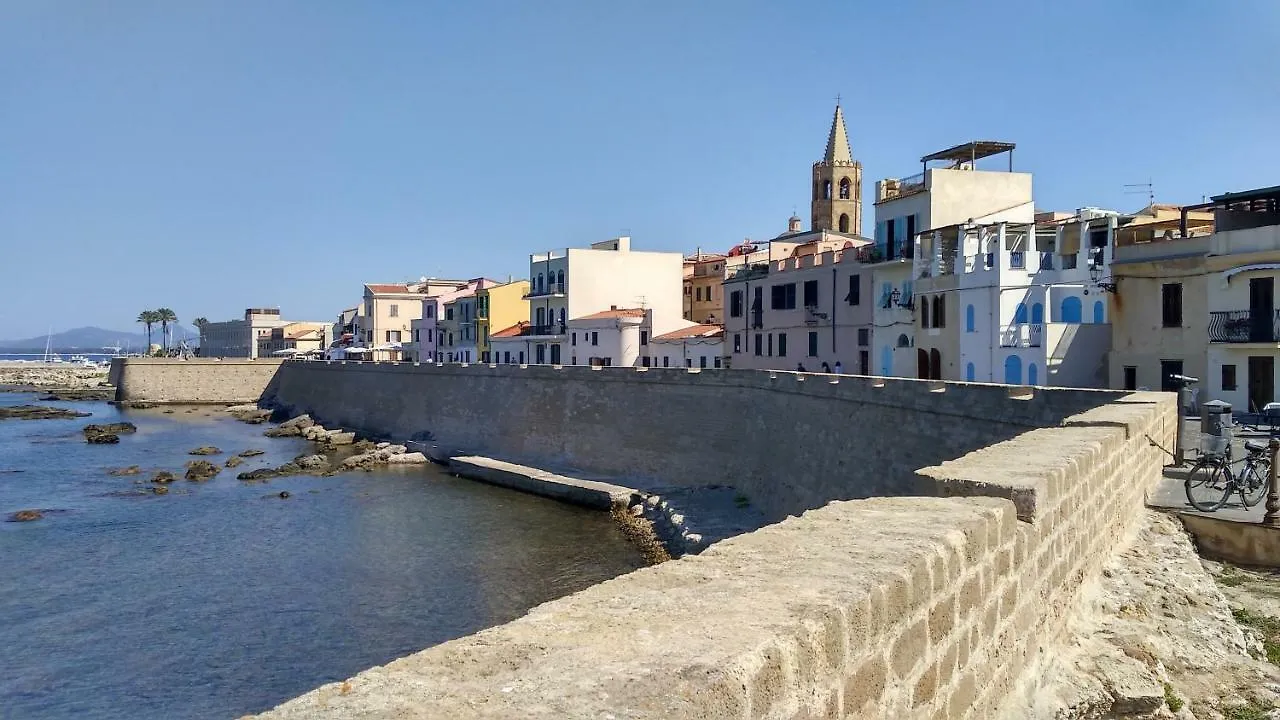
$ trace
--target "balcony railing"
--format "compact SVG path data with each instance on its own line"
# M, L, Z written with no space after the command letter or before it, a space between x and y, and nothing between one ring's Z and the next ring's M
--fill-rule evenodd
M1242 310L1244 311L1218 311L1210 312L1208 331L1210 342L1223 343L1267 343L1280 342L1280 311Z
M530 291L522 297L523 299L561 295L565 294L565 283L549 283L542 287L531 287Z
M549 324L533 325L529 334L537 336L552 336L565 334L566 328L565 324L555 323Z
M1026 348L1041 346L1043 334L1043 324L1035 324L1019 323L1007 326L1001 329L1000 342L1001 347Z

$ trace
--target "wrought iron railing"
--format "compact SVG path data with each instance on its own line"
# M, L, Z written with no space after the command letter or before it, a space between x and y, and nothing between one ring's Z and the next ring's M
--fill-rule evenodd
M1267 343L1280 341L1280 311L1244 310L1242 311L1218 311L1210 312L1208 331L1210 342L1223 343Z
M564 324L556 323L544 324L533 325L529 334L539 336L562 335L565 333L566 327Z
M1028 348L1041 346L1043 334L1043 324L1018 323L1002 327L1000 337L1000 347Z
M565 292L565 284L561 283L548 283L544 286L540 287L531 287L530 291L523 296L523 298L530 298L564 294Z

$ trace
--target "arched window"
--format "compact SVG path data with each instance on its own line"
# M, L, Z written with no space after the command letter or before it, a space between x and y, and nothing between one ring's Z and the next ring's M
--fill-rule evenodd
M1063 299L1061 306L1061 316L1060 321L1064 323L1082 323L1082 305L1080 297L1070 296Z
M902 348L906 348L910 346L910 338L905 334L900 334L897 340L897 347Z
M974 305L970 304L966 306L965 315L965 331L969 333L975 332L975 309Z
M1093 323L1097 324L1101 324L1105 323L1105 311L1103 302L1100 300L1094 302L1093 311Z
M564 292L564 274L562 270L556 272L556 284L557 282L559 292Z
M1038 375L1036 363L1029 363L1027 370L1027 385L1038 385Z
M939 349L934 348L929 351L930 378L936 380L941 380L941 358Z
M888 346L883 346L881 354L881 364L880 371L882 376L892 376L893 354L892 349Z
M1044 309L1042 303L1034 303L1031 308L1030 322L1033 324L1043 324L1044 320Z
M930 327L930 303L928 298L921 298L921 327L926 328Z
M929 379L930 375L930 359L929 352L922 348L917 349L917 378L922 379Z
M1005 359L1004 366L1004 383L1012 385L1020 385L1022 382L1022 371L1021 358L1016 355L1010 355Z
M537 325L545 325L545 308L536 308L535 313L536 322L534 323Z
M559 311L559 323L563 326L566 322L566 309L562 307Z
M841 214L839 217L838 227L840 232L845 233L849 232L849 216L846 214Z
M967 363L966 368L966 381L972 382L975 381L975 367L973 363Z
M846 176L839 181L839 199L850 199L851 189L851 185L850 181Z
M830 180L824 180L822 186L822 199L826 200L830 200L832 196L832 184Z
M933 305L933 327L938 328L945 327L945 297L942 295L935 295L932 301Z
M542 292L543 288L543 274L539 273L536 279L535 288L536 292Z
M1026 304L1020 302L1015 309L1014 319L1014 323L1019 324L1023 324L1027 323L1028 317Z

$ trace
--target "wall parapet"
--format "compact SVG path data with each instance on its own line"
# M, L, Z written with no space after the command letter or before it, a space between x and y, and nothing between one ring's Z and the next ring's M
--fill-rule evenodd
M185 404L229 404L257 402L282 365L281 359L214 358L174 359L170 358L114 358L109 373L109 382L116 386L116 401Z

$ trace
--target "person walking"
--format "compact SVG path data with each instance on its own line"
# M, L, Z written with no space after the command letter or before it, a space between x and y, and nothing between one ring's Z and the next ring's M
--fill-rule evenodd
M802 363L801 363L797 365L797 372L806 372L806 370Z
M842 364L838 359L834 366L834 373L838 375L842 373Z
M828 363L824 361L821 366L822 370L822 373L827 374L831 374L831 369Z

